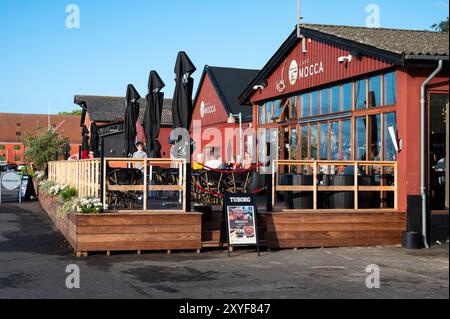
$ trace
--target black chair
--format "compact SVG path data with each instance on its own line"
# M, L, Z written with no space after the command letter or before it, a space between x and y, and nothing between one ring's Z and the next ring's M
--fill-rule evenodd
M134 209L134 203L138 196L138 191L123 191L109 190L110 186L125 186L142 185L143 176L141 171L137 169L117 169L112 171L107 174L106 182L107 190L108 206L111 207L117 208L122 206L129 209Z

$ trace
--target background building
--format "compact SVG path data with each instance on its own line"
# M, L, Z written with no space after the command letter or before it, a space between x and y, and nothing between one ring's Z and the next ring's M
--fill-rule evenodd
M69 139L71 150L71 155L78 154L79 145L81 144L81 136L79 128L80 116L51 115L39 114L26 114L0 113L0 162L15 163L17 164L24 163L24 159L23 155L25 150L22 141L26 133L34 130L39 124L43 127L49 127L56 128L57 133Z

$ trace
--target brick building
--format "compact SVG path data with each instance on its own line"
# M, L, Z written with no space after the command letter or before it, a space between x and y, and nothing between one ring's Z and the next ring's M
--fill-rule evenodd
M17 164L24 163L24 159L23 155L25 150L22 141L26 133L32 131L39 125L47 128L50 120L50 125L55 128L57 133L68 138L71 145L71 155L78 153L78 149L81 142L81 135L79 127L80 121L80 116L72 116L50 115L50 119L48 115L42 114L26 114L4 113L0 113L0 162L15 163Z

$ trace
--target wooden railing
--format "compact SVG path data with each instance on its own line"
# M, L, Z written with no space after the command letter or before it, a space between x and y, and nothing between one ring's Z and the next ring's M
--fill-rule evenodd
M103 180L105 181L103 184L103 202L106 203L108 191L127 192L132 192L134 191L143 193L143 210L147 212L148 204L148 191L169 191L180 192L180 201L182 204L182 212L186 212L186 185L187 187L186 162L184 159L128 159L106 158L104 160L104 167L132 167L138 165L142 167L143 179L143 185L108 185L107 181L106 168L103 173ZM178 169L178 185L156 185L149 183L153 175L152 171L154 167L166 166Z
M95 159L93 160L69 161L59 161L49 162L48 171L49 169L49 179L60 185L66 184L77 189L79 198L90 196L98 198L100 189L100 160Z
M276 192L313 192L313 210L317 210L318 206L318 192L354 192L354 210L359 210L358 196L359 192L379 192L382 194L388 192L394 192L394 205L393 209L397 211L398 205L398 169L397 162L361 161L312 161L280 160L274 162L274 167L272 171L272 183L273 187L272 198L272 205L275 206L276 202ZM336 168L341 168L344 167L353 167L354 184L350 186L327 186L319 185L318 175L322 174L341 175L336 173ZM380 177L380 185L368 186L359 185L359 176L360 168L364 168L369 175L373 174L373 168L381 168L381 177L389 167L393 176L393 183L390 185L384 185L384 179ZM312 185L280 185L280 178L276 177L280 175L283 167L288 168L287 171L291 171L291 168L300 173L306 175L312 175L313 179ZM326 170L320 170L325 166ZM333 174L330 173L334 170Z

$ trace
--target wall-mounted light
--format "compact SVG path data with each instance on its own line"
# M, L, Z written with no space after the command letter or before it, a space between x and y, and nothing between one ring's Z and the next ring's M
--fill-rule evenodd
M347 55L349 56L342 56L338 58L338 61L340 64L345 63L350 63L352 61L353 57L352 55Z

